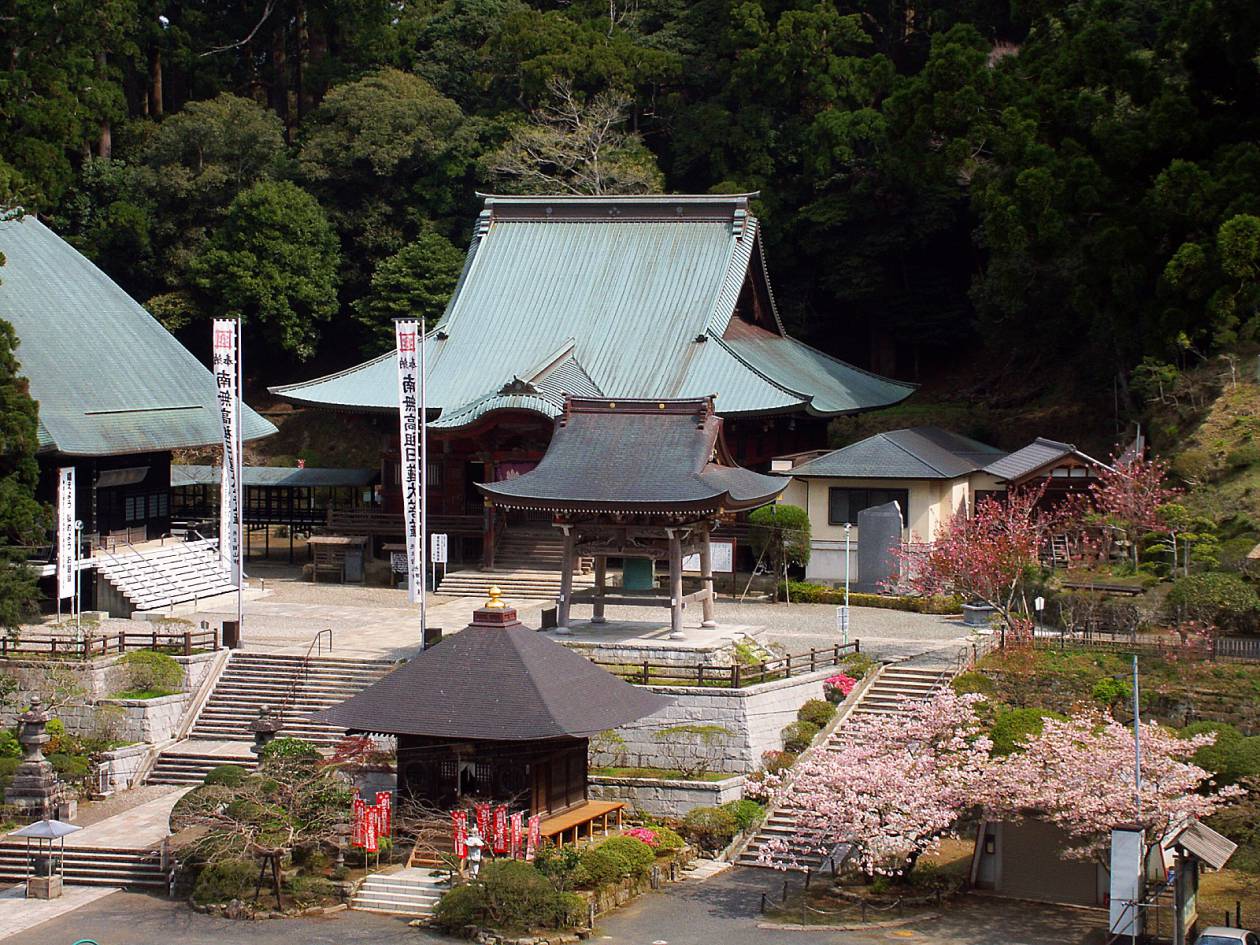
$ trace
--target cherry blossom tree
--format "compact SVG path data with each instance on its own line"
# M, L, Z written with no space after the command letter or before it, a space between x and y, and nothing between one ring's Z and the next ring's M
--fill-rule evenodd
M984 736L973 707L979 696L958 696L948 689L933 700L913 703L903 715L853 715L845 724L838 750L821 750L803 760L777 800L797 809L796 833L790 838L769 841L759 854L763 862L783 868L795 866L803 854L831 851L839 843L853 844L853 860L865 874L906 875L922 853L932 851L963 810L971 806L987 766L991 742Z
M961 512L941 524L931 544L906 544L899 552L903 586L922 595L953 594L991 606L1015 637L1031 634L1031 623L1026 617L1021 594L1025 579L1039 567L1039 552L1058 516L1039 507L1046 488L1044 483L1038 488L1010 490L1002 499L981 498L971 516Z
M1161 460L1134 454L1112 459L1111 466L1099 468L1095 479L1090 483L1088 500L1093 513L1109 524L1123 528L1129 537L1134 565L1138 562L1138 541L1142 533L1168 530L1159 510L1178 494L1177 490L1166 485L1168 466Z
M1060 827L1073 843L1063 854L1073 859L1104 858L1113 826L1135 822L1147 828L1150 840L1162 837L1174 822L1190 817L1205 817L1244 792L1235 786L1215 788L1209 784L1210 773L1189 760L1199 748L1212 744L1215 738L1211 733L1184 739L1154 723L1141 724L1142 773L1141 810L1137 807L1134 779L1134 739L1132 730L1107 714L1084 713L1062 721L1047 717L1040 733L1029 737L1017 752L991 759L985 777L978 782L978 799L992 819L1017 819L1035 815Z

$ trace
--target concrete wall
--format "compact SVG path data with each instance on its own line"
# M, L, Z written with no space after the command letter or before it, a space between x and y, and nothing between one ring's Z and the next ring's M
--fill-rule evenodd
M696 807L715 806L741 799L745 777L740 776L714 781L664 780L591 776L589 780L589 794L592 799L625 801L639 813L655 817L681 817Z
M149 745L135 744L104 753L102 757L102 765L107 771L108 784L102 786L107 790L113 792L124 790L130 786L150 751Z
M86 661L9 661L0 663L0 673L16 679L18 684L16 699L0 714L0 724L11 727L33 696L48 692L51 678L64 677L83 690L82 698L75 704L57 707L55 714L72 734L97 734L105 727L112 728L117 738L152 742L161 741L174 736L189 699L188 693L195 690L205 678L213 662L214 653L202 653L187 657L179 656L173 658L184 667L183 693L151 700L116 700L108 697L126 688L126 672L118 654Z
M616 759L608 753L592 752L592 764L596 766L622 763L632 766L655 767L673 767L656 734L660 729L680 725L718 725L730 731L715 748L710 771L743 774L757 770L764 752L781 749L781 730L796 719L797 711L806 700L823 697L822 680L838 670L831 668L810 674L738 689L652 686L652 690L675 698L672 704L652 715L617 729L616 733L625 743L617 748L625 759ZM687 752L687 757L706 757L709 753L696 739Z

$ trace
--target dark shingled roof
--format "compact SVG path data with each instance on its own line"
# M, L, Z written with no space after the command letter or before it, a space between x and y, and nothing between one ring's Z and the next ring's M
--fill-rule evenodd
M653 713L667 706L672 700L624 682L578 654L536 632L519 626L503 628L473 624L429 649L356 695L311 717L356 732L488 740L522 740L590 736Z
M1107 465L1079 451L1073 444L1071 444L1039 437L1030 444L988 465L985 470L1004 481L1016 481L1070 456L1092 465L1102 467Z
M1004 455L1004 451L964 436L934 427L924 426L881 433L813 459L781 474L796 477L931 479L951 479L974 472Z
M497 506L568 511L686 512L748 509L770 503L787 486L783 479L730 465L720 434L722 422L709 398L682 400L626 400L569 398L545 456L534 470L509 481L477 485Z

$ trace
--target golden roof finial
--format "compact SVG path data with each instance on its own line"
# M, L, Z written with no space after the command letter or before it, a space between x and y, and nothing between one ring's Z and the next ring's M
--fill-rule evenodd
M502 593L500 589L497 585L493 585L488 589L489 599L484 606L487 609L492 609L496 610L503 609L507 609L507 604L502 599Z

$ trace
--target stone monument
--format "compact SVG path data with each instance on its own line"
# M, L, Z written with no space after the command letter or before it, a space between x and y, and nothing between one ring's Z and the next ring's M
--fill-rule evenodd
M75 815L75 802L64 784L59 781L53 767L42 754L42 747L51 740L44 730L52 717L44 708L40 699L35 696L28 711L19 716L18 740L25 754L4 794L4 803L16 809L30 821L55 818L72 819Z
M853 586L854 591L865 593L886 593L888 583L895 583L899 575L899 563L896 552L901 543L903 526L902 511L896 501L862 510L858 515L858 579Z

